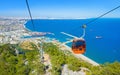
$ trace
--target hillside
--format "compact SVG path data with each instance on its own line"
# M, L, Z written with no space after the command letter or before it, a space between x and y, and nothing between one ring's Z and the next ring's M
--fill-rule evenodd
M15 45L7 44L0 46L0 75L66 75L72 75L74 74L79 75L83 74L81 75L119 75L120 73L120 63L118 62L110 63L106 63L99 66L93 66L80 59L78 59L75 57L69 52L60 50L57 46L52 44L53 43L45 43L43 46L44 54L45 52L44 57L46 61L42 62L40 62L40 54L37 48L36 48L33 50L27 50L27 51L22 49L19 45ZM48 62L50 63L46 64L44 64Z

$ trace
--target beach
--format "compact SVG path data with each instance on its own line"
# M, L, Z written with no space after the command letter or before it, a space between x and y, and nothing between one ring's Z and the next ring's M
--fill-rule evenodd
M64 44L62 44L66 49L64 50L67 50L71 52L76 58L79 58L93 65L94 66L99 66L99 63L98 63L91 59L86 56L85 56L82 54L74 54L69 46L68 46Z

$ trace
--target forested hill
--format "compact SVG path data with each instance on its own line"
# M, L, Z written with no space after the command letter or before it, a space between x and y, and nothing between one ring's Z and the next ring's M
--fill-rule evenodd
M52 65L51 67L52 67L49 71L45 71L47 70L46 65L40 62L40 58L39 54L40 54L36 47L34 50L26 50L21 48L17 45L6 44L1 46L0 47L0 75L46 75L46 72L50 72L51 74L52 75L63 75L66 73L62 73L64 68L64 65L67 65L69 70L75 72L81 71L81 69L88 69L83 71L86 73L84 74L89 75L120 75L120 63L118 62L110 63L106 63L99 66L93 66L83 61L78 59L73 56L68 52L61 51L57 46L52 44L53 43L47 43L43 45L43 48L46 54L48 54L50 57L50 61ZM73 73L69 74L72 75L72 74Z
M43 63L42 65L39 61L38 51L36 50L25 51L23 52L22 50L18 50L20 51L18 55L17 56L16 49L21 49L16 46L18 45L14 45L6 44L2 46L0 46L0 75L30 75L28 74L34 75L34 70L36 74L40 74L40 75L44 74L44 71L42 67L43 67ZM37 63L34 63L35 62Z

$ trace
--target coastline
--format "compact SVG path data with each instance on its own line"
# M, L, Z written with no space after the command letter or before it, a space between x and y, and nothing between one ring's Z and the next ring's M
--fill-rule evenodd
M26 28L25 24L29 21L28 20L24 22L26 23L23 24L23 27L26 31L31 32L32 32L30 29Z
M66 47L66 50L69 50L74 56L83 60L93 65L94 66L99 66L99 64L93 60L88 57L83 55L84 54L74 54L69 46L68 46L64 44L61 44Z

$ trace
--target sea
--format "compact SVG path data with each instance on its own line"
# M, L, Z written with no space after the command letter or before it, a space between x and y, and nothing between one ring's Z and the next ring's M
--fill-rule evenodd
M84 55L90 58L98 63L102 64L107 62L111 63L117 61L119 61L120 63L120 18L102 18L95 21L88 24L87 24L85 37L84 38L86 41L86 51ZM74 38L60 33L63 32L68 33L75 36L80 37L82 36L83 32L83 30L81 26L94 19L95 18L91 18L89 19L35 19L33 20L34 24L34 27L29 19L25 25L26 28L32 31L45 32L50 32L55 34L53 35L46 35L46 37L54 38L62 42L68 41L69 40ZM71 47L71 43L66 44Z

